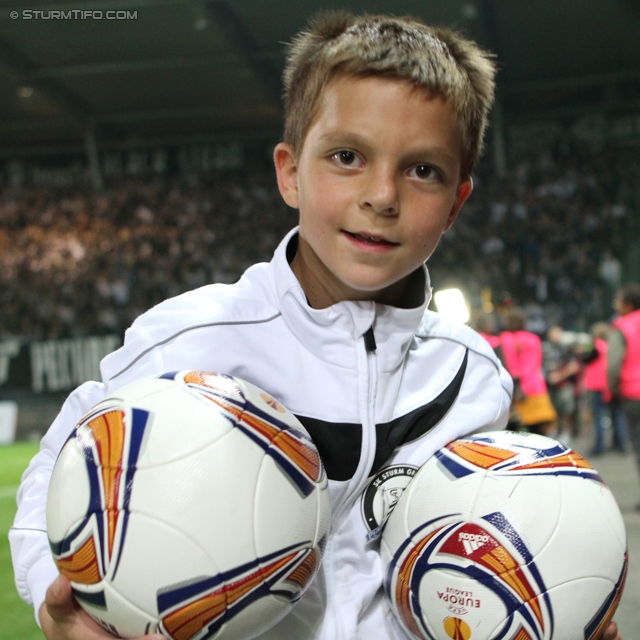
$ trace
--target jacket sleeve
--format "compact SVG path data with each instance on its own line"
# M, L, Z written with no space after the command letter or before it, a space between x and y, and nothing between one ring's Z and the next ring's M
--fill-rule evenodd
M617 395L619 391L620 374L626 350L626 346L624 337L621 331L617 330L613 330L608 333L607 340L608 347L607 354L607 380L608 386L612 394Z
M37 622L40 607L44 601L46 590L57 576L58 572L51 555L46 530L46 502L49 483L52 471L59 452L73 429L85 413L104 397L104 386L97 382L88 382L81 386L68 397L57 417L41 441L40 449L24 473L17 497L18 508L14 523L9 532L9 536L16 586L22 599L34 606Z

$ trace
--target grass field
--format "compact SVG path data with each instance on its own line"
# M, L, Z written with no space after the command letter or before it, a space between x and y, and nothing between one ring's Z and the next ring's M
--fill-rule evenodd
M38 444L28 443L17 443L12 445L0 446L0 640L43 640L43 635L36 624L32 608L24 603L18 595L14 585L13 573L7 536L15 515L16 507L15 496L21 475L38 448Z

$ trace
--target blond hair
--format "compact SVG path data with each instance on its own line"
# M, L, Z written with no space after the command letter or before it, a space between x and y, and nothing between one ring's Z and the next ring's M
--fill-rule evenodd
M345 74L357 77L379 76L406 80L431 93L440 95L450 102L460 122L463 140L461 178L470 177L481 152L490 109L493 102L496 68L491 56L474 43L447 29L429 27L417 19L373 15L357 16L343 11L319 14L291 43L284 72L285 104L284 140L299 154L308 131L319 109L323 91L336 75Z

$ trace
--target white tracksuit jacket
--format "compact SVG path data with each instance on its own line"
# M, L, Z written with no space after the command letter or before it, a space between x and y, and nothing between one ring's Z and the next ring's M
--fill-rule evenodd
M10 536L17 587L22 598L39 610L47 587L57 576L45 532L46 493L55 458L75 425L92 406L119 387L143 376L185 369L216 370L248 380L276 397L300 419L315 441L328 473L332 510L332 526L322 566L312 586L290 615L261 638L344 640L405 639L381 590L384 572L374 534L383 519L377 497L387 480L422 465L436 450L457 437L473 431L505 427L513 384L486 341L467 327L451 325L426 308L430 294L426 267L424 271L426 295L422 307L401 309L371 302L342 302L322 310L312 309L288 264L298 240L295 229L281 242L271 262L253 265L235 285L209 285L165 301L138 318L126 334L124 347L103 359L101 370L104 383L86 382L69 396L23 477L18 496L19 509ZM368 483L377 478L377 489Z

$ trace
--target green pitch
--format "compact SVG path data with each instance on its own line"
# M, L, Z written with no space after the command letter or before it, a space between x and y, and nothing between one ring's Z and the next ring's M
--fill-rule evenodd
M7 536L15 515L16 509L15 495L22 473L38 449L38 444L28 443L17 443L12 445L0 446L0 640L43 640L44 638L35 621L33 609L22 601L18 595L14 583L10 552Z

